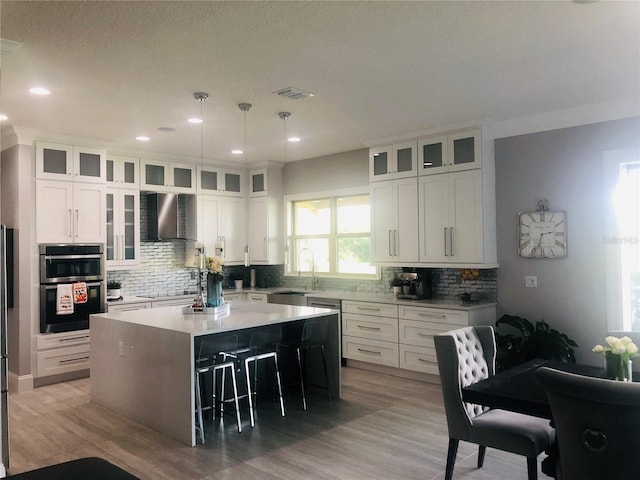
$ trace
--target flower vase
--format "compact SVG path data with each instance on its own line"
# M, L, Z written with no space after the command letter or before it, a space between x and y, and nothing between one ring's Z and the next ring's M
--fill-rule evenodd
M632 364L631 360L624 359L621 355L608 352L604 355L605 367L605 376L607 379L630 382L632 377Z
M222 284L221 280L217 278L220 275L207 272L207 299L206 303L207 307L219 307L222 303Z

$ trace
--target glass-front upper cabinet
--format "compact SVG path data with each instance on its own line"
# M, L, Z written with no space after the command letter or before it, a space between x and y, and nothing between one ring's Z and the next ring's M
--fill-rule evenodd
M142 159L140 166L140 186L141 190L148 190L161 192L178 193L196 193L196 165L181 164L152 160L146 160Z
M266 168L264 169L253 170L249 172L249 180L250 196L254 197L257 196L263 196L267 195L267 174L268 170Z
M139 188L139 160L136 158L107 155L106 166L106 181L109 186L117 188Z
M75 146L43 142L36 142L36 178L58 180L69 180L90 183L106 183L106 150L96 148Z
M116 189L108 188L106 196L107 221L106 260L106 267L119 268L138 265L140 258L140 217L139 190Z
M370 148L369 160L370 166L370 181L376 181L415 176L417 171L417 150L415 141L410 141L379 147Z
M213 166L203 166L197 168L197 185L198 193L205 194L211 194L233 196L244 196L244 172L240 170L236 170L220 168Z
M418 141L418 171L420 175L425 175L481 168L481 129L476 129L452 133L451 134L425 138Z

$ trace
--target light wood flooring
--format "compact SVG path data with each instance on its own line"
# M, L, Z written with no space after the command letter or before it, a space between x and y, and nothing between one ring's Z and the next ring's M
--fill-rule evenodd
M144 480L185 479L191 480L220 479L246 480L303 479L375 479L414 480L443 479L448 439L445 415L439 386L380 374L343 366L343 399L329 402L321 392L309 398L309 411L303 411L298 396L286 396L286 417L280 417L277 404L259 404L256 427L252 429L248 423L248 412L243 411L243 433L238 433L232 416L227 417L224 426L209 420L206 429L206 445L188 447L90 402L90 378L41 387L29 392L10 394L10 473L17 473L73 459L94 456L105 458ZM508 480L527 479L525 457L488 449L483 469L476 469L477 446L461 442L453 479L484 480ZM549 478L539 472L540 479Z

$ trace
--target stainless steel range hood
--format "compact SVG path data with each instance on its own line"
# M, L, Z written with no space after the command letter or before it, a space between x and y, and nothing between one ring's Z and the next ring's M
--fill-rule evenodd
M149 193L147 196L147 212L148 224L147 233L149 241L159 240L180 239L187 239L185 232L180 230L179 223L179 219L178 194L162 193Z

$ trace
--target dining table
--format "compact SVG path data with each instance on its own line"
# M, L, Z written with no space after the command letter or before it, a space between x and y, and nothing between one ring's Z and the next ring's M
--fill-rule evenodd
M537 369L544 366L571 373L600 378L604 378L604 366L597 366L584 364L563 362L537 358L503 371L462 389L462 399L466 402L525 414L548 419L553 425L553 418L551 408L544 388L537 380L535 374ZM551 477L556 478L556 467L558 459L558 451L557 444L553 443L546 452L547 456L542 463L542 472ZM640 381L640 372L636 371L631 373L633 381Z

